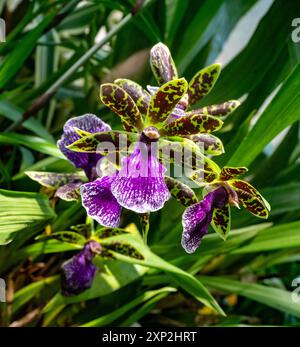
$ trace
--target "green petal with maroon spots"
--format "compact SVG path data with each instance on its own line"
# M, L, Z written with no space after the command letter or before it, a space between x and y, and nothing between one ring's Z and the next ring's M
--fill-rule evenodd
M251 213L257 217L267 219L269 214L270 206L266 200L262 196L254 187L247 182L238 179L234 179L227 182L231 185L230 186L236 191L240 203Z
M84 176L85 175L77 174L49 172L31 171L26 171L25 174L33 180L37 182L41 185L45 187L50 188L55 190L60 187L68 183L83 182L87 180Z
M138 84L128 79L118 79L113 82L118 85L126 91L131 97L135 103L142 114L146 114L147 113L148 105L150 101L150 94L145 90Z
M203 144L205 154L215 155L220 155L224 153L224 149L222 141L217 137L211 134L207 134L203 133L204 134L197 134L188 136L188 138L197 144Z
M59 232L55 232L48 235L42 234L44 235L40 235L36 238L37 240L51 238L51 239L55 239L60 241L83 246L86 242L86 241L85 237L75 232L69 231L63 231Z
M240 102L237 100L231 100L226 102L219 104L207 106L196 110L191 111L191 113L198 113L211 115L216 116L227 116L240 106Z
M150 225L150 212L146 213L139 214L140 222L142 230L142 232L144 236L145 240L147 240L147 235L149 231Z
M125 256L128 257L139 260L144 260L145 258L138 250L135 246L125 242L121 241L114 241L110 242L106 242L101 244L102 250L101 254L104 258L113 259L117 259L117 255Z
M181 78L182 79L176 79L166 83L159 88L151 98L149 104L146 123L149 125L154 125L159 128L162 126L172 112L175 107L184 95L187 89L187 83L185 79Z
M227 181L234 178L247 172L249 170L245 167L226 167L226 166L222 168L219 179L223 181Z
M201 169L194 172L190 177L190 179L197 183L200 186L204 186L208 183L211 183L218 178L218 173L214 172L216 171L209 170L209 168L207 164L205 165L204 163L204 169Z
M229 233L231 226L231 218L230 207L228 203L221 208L215 208L213 212L211 224L216 233L224 240L226 240L229 234Z
M138 141L138 134L131 133L122 131L108 131L106 132L94 133L84 137L74 142L70 145L67 148L76 152L81 152L94 153L105 154L110 151L105 149L105 142L106 144L110 143L115 151L119 151L127 147L134 142Z
M94 236L100 240L105 239L112 237L121 235L126 234L130 233L129 232L125 230L120 228L105 227L103 228L97 229L94 234Z
M177 70L175 65L168 47L162 43L158 43L151 49L150 54L150 62L151 68L159 86L173 79L178 78Z
M91 134L91 132L85 131L76 127L73 127L77 134L81 137L83 137L87 136Z
M215 176L219 176L220 169L217 164L210 159L204 156L199 147L190 140L188 139L181 139L181 142L177 142L169 141L165 139L159 139L159 158L162 164L166 166L170 163L179 166L184 166L185 169L193 170L197 170L198 168L203 166L203 169L210 172L216 172Z
M188 90L189 100L189 104L194 104L201 100L205 96L210 92L218 78L221 70L220 64L213 64L201 70L196 74L194 75L189 84Z
M100 85L100 97L101 101L115 113L120 116L124 129L129 132L141 130L143 127L142 118L139 110L137 106L129 94L123 89L117 85L110 83Z
M181 182L180 181L168 176L165 176L164 178L168 188L173 198L174 198L179 202L186 207L187 207L194 204L198 202L198 199L196 195L192 189L185 184Z
M219 118L212 116L199 114L195 114L191 115L187 114L187 116L182 117L165 125L161 130L160 128L160 134L164 136L190 135L194 134L203 133L208 133L219 130L222 127L223 123Z

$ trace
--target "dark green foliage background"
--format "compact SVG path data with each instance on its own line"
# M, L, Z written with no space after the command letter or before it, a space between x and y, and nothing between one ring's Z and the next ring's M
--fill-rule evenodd
M58 272L61 263L72 255L76 247L56 241L43 247L34 237L39 234L50 224L53 231L67 231L73 225L85 223L85 213L79 203L58 202L54 212L45 196L39 193L40 187L23 174L27 170L73 172L73 168L56 150L56 141L61 135L63 125L68 118L86 113L95 113L117 130L122 128L119 119L99 102L99 84L122 77L133 79L144 86L155 83L148 63L149 49L160 40L169 46L180 74L188 79L201 68L214 62L240 19L259 1L253 0L150 0L134 16L130 16L135 1L94 0L84 1L27 1L23 0L11 11L11 1L3 1L1 17L5 19L7 32L6 43L0 43L0 144L1 148L0 181L2 191L0 199L0 245L0 276L7 281L8 303L0 303L1 325L52 326L86 325L93 326L119 325L128 326L138 322L144 326L251 325L300 325L300 303L291 299L292 281L300 275L300 168L299 164L300 74L300 44L291 40L292 19L300 15L300 2L292 0L275 0L262 18L243 50L225 66L214 89L200 104L206 105L244 97L243 105L226 119L223 129L217 134L224 143L226 154L215 158L218 165L248 166L250 175L246 177L259 189L272 206L270 218L266 223L251 216L245 211L234 211L231 235L225 243L215 234L209 235L195 254L187 256L180 245L182 207L171 199L166 208L152 215L149 244L152 251L170 263L197 277L210 291L226 313L226 317L215 314L196 300L197 296L178 288L178 283L168 273L119 261L99 261L100 275L91 291L72 299L63 299L59 294ZM122 227L138 222L132 214L124 213ZM256 115L271 93L279 89L269 105ZM95 37L101 28L102 45L95 43ZM275 143L271 141L284 130L283 134Z

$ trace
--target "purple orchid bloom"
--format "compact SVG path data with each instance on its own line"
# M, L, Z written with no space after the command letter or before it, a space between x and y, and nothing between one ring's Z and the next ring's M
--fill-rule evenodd
M166 170L162 164L158 160L157 155L158 151L156 139L147 137L145 134L149 136L155 135L155 130L150 127L142 133L140 141L136 146L132 154L123 159L121 168L118 174L112 182L112 192L120 205L133 211L139 213L145 213L157 211L163 207L165 203L171 196L164 179L164 173Z
M61 138L57 143L58 146L61 151L72 163L75 167L83 169L85 173L89 180L93 180L97 177L96 170L96 166L98 162L102 157L100 154L94 153L90 153L74 152L66 147L80 138L80 136L75 129L79 129L85 132L90 133L94 133L103 132L111 130L111 127L95 115L91 114L86 114L81 116L80 116L69 119L65 124L63 128L64 132Z
M155 135L155 130L150 127L144 131L132 154L122 159L121 170L112 176L104 176L94 181L81 186L81 192L82 202L89 216L90 216L103 226L116 227L119 225L122 206L139 213L153 212L159 210L170 197L170 193L164 179L165 168L159 162L157 158L157 150ZM144 134L154 138L151 139Z
M183 227L182 242L183 247L187 253L192 253L196 251L200 244L204 235L208 233L208 228L212 220L213 213L215 209L222 209L228 202L228 193L224 187L219 187L206 195L201 202L194 204L186 209L183 215L182 220Z
M92 261L96 254L101 254L101 247L99 243L93 240L91 240L85 244L84 248L77 254L63 264L61 270L61 282L62 294L66 296L75 295L79 294L85 290L91 287L97 268L92 262Z

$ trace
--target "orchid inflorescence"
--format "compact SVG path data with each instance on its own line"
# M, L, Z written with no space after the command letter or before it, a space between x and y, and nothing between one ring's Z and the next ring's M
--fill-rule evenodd
M105 227L118 228L123 207L140 215L144 231L149 228L149 214L163 208L165 204L172 196L186 207L182 217L183 232L182 237L182 247L189 253L193 253L199 246L210 225L225 241L229 234L231 222L230 208L243 206L254 215L260 218L268 218L270 207L264 198L253 186L236 177L247 172L246 167L220 167L208 156L221 155L224 151L223 145L220 139L210 133L222 128L224 118L239 106L239 101L232 100L219 104L194 109L190 109L211 91L220 73L220 64L214 64L199 71L189 82L179 77L168 47L160 43L151 48L150 65L159 86L148 86L147 90L131 80L121 79L100 86L100 100L120 117L124 131L114 130L95 115L87 114L69 119L65 124L63 134L57 145L60 150L76 168L84 170L85 177L81 174L61 174L34 172L28 172L29 176L48 188L52 188L55 196L67 200L74 200L81 197L82 204L90 217ZM95 254L101 253L101 245L92 239L85 244L83 250L63 265L63 289L65 294L79 293L90 286L95 270L92 260ZM178 143L180 149L186 149L192 159L189 163L189 175L184 180L169 176L161 153L164 148L172 148L168 163L175 164L176 150L172 147L173 143ZM111 153L118 154L119 161L109 165L114 167L113 173L109 173L102 164L109 164ZM203 189L203 199L199 201L194 191L186 182L186 180ZM113 150L99 150L99 146L105 142L113 145ZM195 153L200 155L200 165L194 158ZM126 141L120 146L120 138L126 136ZM199 144L203 146L204 154L199 152ZM133 148L124 154L126 145ZM183 167L186 163L184 158L180 163Z

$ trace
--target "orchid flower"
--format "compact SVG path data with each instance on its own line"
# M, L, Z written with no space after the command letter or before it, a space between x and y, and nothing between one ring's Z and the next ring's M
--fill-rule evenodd
M110 130L110 126L95 115L91 114L86 114L84 115L69 119L65 124L63 130L63 134L61 138L57 143L58 147L65 156L75 167L83 170L85 174L85 178L81 173L59 173L51 172L27 171L26 174L33 180L39 182L45 189L49 196L53 196L67 201L78 200L80 196L79 190L81 185L86 182L86 178L91 181L97 178L96 166L102 156L96 153L81 153L72 151L67 148L68 145L81 138L80 134L87 132L89 133L95 133L104 132Z
M93 259L96 255L101 253L101 247L99 243L95 240L91 240L86 243L81 251L70 259L63 263L61 269L61 282L62 294L66 296L74 295L79 294L87 289L91 287L97 268L93 263Z
M233 205L237 207L241 205L254 215L260 218L268 218L270 206L260 193L248 182L235 178L239 175L247 172L247 168L243 167L224 167L220 172L213 177L209 176L204 189L207 193L201 202L196 203L188 207L185 211L182 218L183 229L182 242L183 248L189 253L193 253L199 246L204 235L208 232L208 228L210 224L213 228L223 239L227 238L231 225L231 221L230 206ZM198 175L196 172L191 178L196 182L198 181ZM203 185L202 177L199 182L202 187Z
M101 85L100 90L100 97L103 103L115 113L120 116L125 132L115 131L110 131L97 134L84 134L82 138L67 147L74 151L96 153L98 143L105 141L110 141L115 144L122 134L128 135L129 140L137 143L132 153L122 161L120 171L108 179L103 177L95 181L82 186L81 193L83 204L89 215L103 225L115 227L119 221L120 213L119 205L138 213L147 213L159 210L169 198L170 194L164 179L165 168L158 160L158 147L171 136L182 136L218 130L224 124L219 118L207 115L194 115L190 117L184 117L173 124L165 122L175 107L187 90L187 82L183 79L177 79L164 84L152 97L133 81L130 86L131 90L130 94L117 84L110 83ZM111 205L108 210L107 206L108 200ZM95 192L105 192L105 194L98 194ZM137 173L142 169L144 174Z

